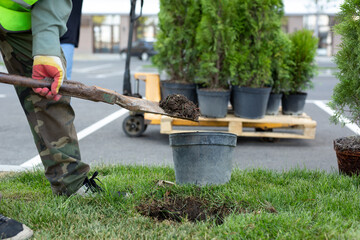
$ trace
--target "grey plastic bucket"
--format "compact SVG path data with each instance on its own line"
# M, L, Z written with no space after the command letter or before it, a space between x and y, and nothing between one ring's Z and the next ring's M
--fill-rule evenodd
M169 135L170 146L172 147L176 181L177 184L194 184L200 186L225 184L231 179L232 164L233 150L237 143L237 135L229 133L211 132L189 132L187 133L177 133Z

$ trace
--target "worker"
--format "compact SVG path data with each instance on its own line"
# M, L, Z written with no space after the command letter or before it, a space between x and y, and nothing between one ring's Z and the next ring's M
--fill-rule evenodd
M15 89L30 126L36 146L45 169L45 175L50 183L53 194L69 196L73 194L102 191L100 187L95 183L97 172L89 179L87 176L89 171L89 165L81 161L80 153L77 136L74 126L74 112L70 104L70 97L60 95L59 90L63 81L66 81L66 62L62 53L59 39L66 31L66 23L72 8L71 0L54 1L44 0L0 0L0 48L5 65L9 73L34 78L40 81L49 76L53 81L50 88L27 88L16 85ZM32 231L16 221L0 215L0 238L7 238L21 236L15 239L25 239L32 235Z
M81 20L81 16L83 0L72 0L72 10L69 18L67 22L67 31L60 39L61 47L64 53L67 64L66 71L67 79L70 80L72 79L72 69L73 63L74 49L78 47L79 42L80 30Z

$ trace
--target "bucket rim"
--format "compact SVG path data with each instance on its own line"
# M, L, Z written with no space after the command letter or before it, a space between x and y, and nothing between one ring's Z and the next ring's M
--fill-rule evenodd
M237 137L237 135L233 133L218 132L214 131L198 131L192 132L188 131L190 132L173 133L169 134L170 137L183 136L198 135L222 135L227 136L225 135Z
M171 134L169 136L169 142L170 146L175 147L184 146L207 145L211 145L228 146L235 147L237 144L237 135L232 133L216 132L185 132L181 133L177 133Z

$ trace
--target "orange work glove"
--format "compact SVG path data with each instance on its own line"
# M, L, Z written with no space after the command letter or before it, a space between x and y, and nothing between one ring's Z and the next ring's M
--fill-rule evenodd
M45 88L33 88L34 92L38 93L39 95L44 96L48 99L52 99L57 101L62 97L58 93L64 79L65 75L65 71L60 58L56 56L46 56L38 55L34 57L32 77L34 79L41 80L47 77L54 79L53 83L51 85L51 89Z

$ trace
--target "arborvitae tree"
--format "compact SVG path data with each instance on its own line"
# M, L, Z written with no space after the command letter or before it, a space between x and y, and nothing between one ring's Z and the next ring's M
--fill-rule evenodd
M197 49L200 53L199 63L199 67L196 74L197 82L200 83L209 88L228 88L228 82L230 77L228 56L234 48L234 32L231 26L231 22L233 18L233 7L234 3L233 0L201 0L202 12L202 17L196 32L196 41Z
M360 0L345 0L341 7L341 10L337 17L338 24L334 26L336 33L341 35L341 40L340 49L335 56L335 61L340 71L336 75L340 82L335 87L333 91L332 100L328 105L335 111L335 115L331 118L333 122L338 123L344 112L351 122L359 126L360 126L360 48Z
M272 92L279 94L284 90L288 88L288 86L290 79L290 67L292 64L291 60L290 60L291 42L287 34L282 31L283 30L279 30L275 33L275 37L273 41L272 55L271 58L271 80Z
M231 56L231 66L232 84L241 86L252 87L264 87L270 84L271 68L272 44L275 37L275 33L281 28L281 19L284 13L282 0L232 0L236 3L234 10L236 16L232 22L236 33L236 40L235 45L236 53Z
M304 91L313 87L312 79L317 72L317 66L315 60L316 53L318 41L318 38L314 37L312 31L304 29L303 30L299 30L289 35L291 43L291 47L290 58L291 62L290 71L290 79L289 86L286 92L292 93L296 93Z
M164 70L169 76L171 80L180 83L193 83L195 72L197 66L198 52L195 46L195 32L201 17L200 3L196 0L160 0L160 11L158 15L159 23L159 30L157 34L157 40L155 44L155 49L159 53L153 57L153 63L158 67L160 71Z

